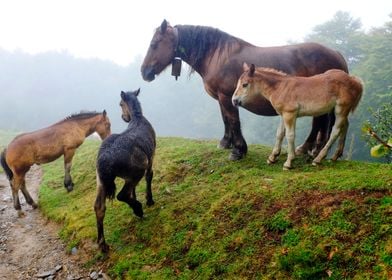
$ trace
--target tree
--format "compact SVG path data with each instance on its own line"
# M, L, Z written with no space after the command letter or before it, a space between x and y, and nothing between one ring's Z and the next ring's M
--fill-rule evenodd
M363 52L361 45L364 40L364 32L361 30L362 26L360 19L353 19L348 12L339 11L334 15L333 19L322 24L315 26L312 33L305 38L305 41L315 41L337 50L341 52L348 62L350 68L359 62L363 56Z
M385 157L388 162L392 162L392 101L389 102L382 105L378 110L374 111L373 110L372 119L365 122L363 129L365 133L370 136L367 139L368 144L372 146L371 151L371 155L374 157Z

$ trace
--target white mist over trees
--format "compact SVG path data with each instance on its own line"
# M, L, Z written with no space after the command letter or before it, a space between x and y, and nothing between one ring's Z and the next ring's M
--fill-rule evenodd
M152 82L148 83L142 80L140 71L141 57L126 67L119 66L111 62L95 59L78 59L67 53L48 52L36 55L30 55L19 51L11 52L0 49L0 130L10 130L21 132L35 130L56 122L71 114L84 110L92 110L101 111L106 109L111 120L113 132L119 132L127 126L122 120L119 104L121 90L134 90L141 87L140 99L145 116L150 120L159 136L177 136L195 138L213 138L219 140L223 135L223 126L218 103L205 92L201 79L197 74L190 75L185 66L177 82L170 74L170 67ZM384 26L366 32L362 30L360 20L352 18L348 13L338 12L331 20L314 28L312 33L304 40L319 42L342 52L349 63L350 72L362 78L365 84L365 93L359 107L350 120L350 127L346 144L346 154L349 150L353 137L353 159L369 159L369 150L362 138L360 127L370 116L368 107L376 108L392 98L392 21L387 22ZM244 136L248 143L261 143L270 145L274 142L276 128L279 122L279 117L258 116L240 108L241 123ZM310 131L311 118L301 118L297 130L297 144L301 143Z

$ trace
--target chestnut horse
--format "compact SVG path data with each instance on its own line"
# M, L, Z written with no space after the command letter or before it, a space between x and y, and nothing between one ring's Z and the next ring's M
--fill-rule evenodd
M64 162L65 172L64 185L70 192L73 188L73 184L70 172L75 151L83 142L85 138L94 132L98 133L101 139L105 139L111 132L109 119L105 110L103 113L91 112L86 112L69 116L63 120L45 128L35 131L29 133L25 133L15 137L1 155L1 164L11 184L14 207L18 212L19 217L23 215L20 204L18 192L21 190L28 204L35 208L38 206L31 197L25 186L25 175L33 164L41 164L51 162L64 155Z
M310 76L322 73L330 69L341 69L348 73L347 64L340 53L315 43L311 43L274 47L257 47L243 40L211 27L186 25L177 25L173 27L166 20L156 29L141 68L141 72L144 80L149 81L154 80L156 75L160 73L176 58L180 58L202 77L205 89L210 96L218 100L225 128L224 136L220 142L220 148L233 148L229 159L236 160L241 158L247 153L247 145L241 132L238 108L232 105L231 99L242 71L242 62L251 62L258 66L274 68L293 75L302 76ZM312 130L304 144L298 148L298 152L306 152L314 148L318 137L320 141L317 146L318 149L325 143L334 120L333 114L326 114L313 119ZM271 116L278 115L267 99L260 99L258 103L249 104L246 109L259 115Z
M265 99L269 100L274 108L281 116L281 123L277 131L275 145L272 152L267 161L271 164L276 162L277 157L280 153L283 139L286 134L288 145L288 154L287 159L283 166L284 171L292 168L292 161L295 157L294 148L296 118L304 116L317 116L325 114L334 109L336 120L331 133L329 140L317 156L313 161L313 165L319 164L323 158L325 158L329 149L339 136L339 143L333 156L332 160L336 161L343 153L348 126L349 125L348 118L349 113L354 111L361 99L363 88L361 81L357 78L349 75L345 72L341 70L329 70L322 74L315 75L311 77L303 77L291 76L276 70L267 68L256 68L252 63L250 67L244 62L244 72L239 79L236 89L232 97L233 106L242 106L246 107L248 103L258 103L258 99Z

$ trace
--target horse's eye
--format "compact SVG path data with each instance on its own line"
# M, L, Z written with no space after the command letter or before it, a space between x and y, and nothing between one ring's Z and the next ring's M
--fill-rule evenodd
M243 86L243 88L246 88L248 85L248 83L244 83Z
M155 49L157 48L158 44L157 42L153 42L150 44L150 48Z

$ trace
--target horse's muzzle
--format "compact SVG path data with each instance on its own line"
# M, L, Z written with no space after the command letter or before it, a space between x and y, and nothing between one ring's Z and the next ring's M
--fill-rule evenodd
M237 107L240 106L241 106L241 101L237 99L232 99L232 102L233 106Z
M155 78L155 71L152 66L148 66L146 67L142 67L142 71L141 69L143 79L146 81L150 82L154 80Z

